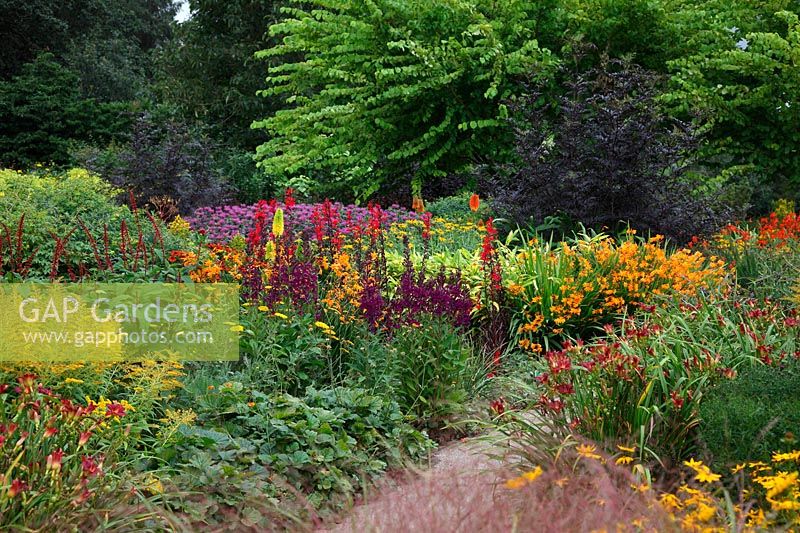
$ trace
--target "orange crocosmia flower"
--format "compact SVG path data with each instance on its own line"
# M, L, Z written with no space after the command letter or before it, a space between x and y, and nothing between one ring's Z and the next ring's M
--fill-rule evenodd
M476 212L478 211L480 204L480 200L478 194L472 194L469 201L469 206L471 210L471 211Z

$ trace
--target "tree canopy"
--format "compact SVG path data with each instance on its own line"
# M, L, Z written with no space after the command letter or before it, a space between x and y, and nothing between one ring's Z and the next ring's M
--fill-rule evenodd
M519 78L535 72L545 75L554 62L551 52L539 46L537 35L540 20L549 19L554 3L513 0L500 2L416 0L408 1L385 0L332 2L319 0L296 3L302 7L284 9L287 18L271 27L271 34L283 40L257 55L263 58L283 58L285 62L270 69L264 96L281 99L278 111L253 126L266 129L272 138L256 150L261 169L282 183L302 190L335 191L364 198L375 192L382 183L401 176L411 179L417 189L422 181L464 168L468 164L500 157L509 149L506 101L520 92Z

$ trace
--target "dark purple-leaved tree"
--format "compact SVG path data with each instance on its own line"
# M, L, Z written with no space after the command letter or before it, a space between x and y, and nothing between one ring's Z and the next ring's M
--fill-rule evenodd
M685 242L694 235L712 232L727 217L727 210L706 191L701 190L695 177L698 169L693 157L701 139L689 125L670 118L660 110L656 100L659 78L653 73L624 61L608 60L590 72L569 76L565 92L549 106L536 105L541 95L534 93L515 107L516 145L519 161L506 167L504 175L490 184L497 205L506 216L519 223L541 223L547 216L560 215L589 227L615 230L627 224L640 231L665 235L679 242Z

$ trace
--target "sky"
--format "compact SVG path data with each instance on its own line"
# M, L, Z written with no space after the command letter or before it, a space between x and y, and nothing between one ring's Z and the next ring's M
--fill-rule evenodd
M176 4L181 4L175 18L179 22L183 22L187 20L190 16L189 3L187 0L174 0Z

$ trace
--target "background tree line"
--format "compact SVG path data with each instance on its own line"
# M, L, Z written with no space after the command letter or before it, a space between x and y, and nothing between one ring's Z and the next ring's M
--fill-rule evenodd
M477 187L517 220L540 222L546 213L605 224L620 216L653 230L653 220L673 220L685 230L701 230L734 216L767 210L776 197L798 199L800 180L800 25L798 0L507 0L248 1L190 0L191 19L179 25L174 20L176 6L169 0L62 2L2 0L0 71L0 164L20 168L39 163L87 165L118 184L155 193L177 195L176 184L215 183L180 199L184 210L222 198L252 202L288 185L308 195L362 201L373 198L409 204L412 193L429 199ZM648 214L620 207L624 195L636 205L654 205ZM572 198L570 205L553 205L552 198ZM600 207L607 216L588 219Z

